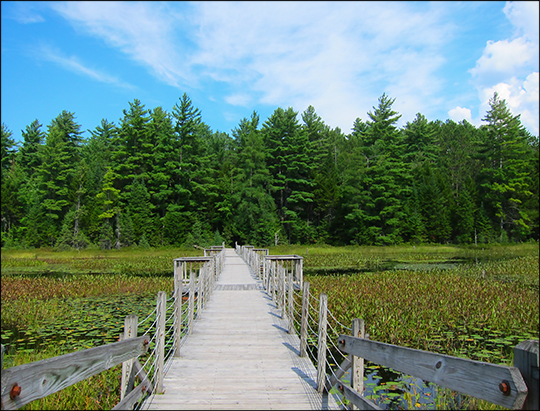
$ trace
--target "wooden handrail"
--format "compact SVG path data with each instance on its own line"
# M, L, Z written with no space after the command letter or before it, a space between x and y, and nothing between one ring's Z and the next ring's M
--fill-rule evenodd
M521 409L527 396L528 390L523 378L518 368L488 363L389 344L345 335L339 335L337 343L340 350L418 378L429 381L441 386L512 409Z
M17 409L32 401L43 398L130 359L138 356L146 352L148 348L149 336L140 337L87 349L2 370L1 379L1 396L2 408L6 410Z

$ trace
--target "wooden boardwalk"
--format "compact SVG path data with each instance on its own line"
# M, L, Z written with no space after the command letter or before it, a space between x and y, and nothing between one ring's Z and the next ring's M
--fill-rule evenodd
M339 409L333 396L318 393L316 389L316 370L308 358L299 356L299 338L287 332L287 324L271 299L263 289L261 281L251 275L248 267L233 249L226 249L225 265L208 304L194 325L192 333L181 348L180 357L173 360L164 380L164 394L155 395L143 405L143 409L318 409Z

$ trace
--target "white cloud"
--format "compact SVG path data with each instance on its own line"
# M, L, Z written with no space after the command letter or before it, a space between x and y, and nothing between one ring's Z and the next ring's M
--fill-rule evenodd
M201 51L193 55L193 62L203 67L206 73L216 79L245 87L259 103L286 107L291 106L302 112L310 103L330 126L340 126L344 132L349 132L356 117L365 118L384 91L396 98L396 108L403 109L413 118L416 113L439 103L438 91L443 86L435 74L444 62L441 46L449 40L450 26L440 21L439 12L428 9L421 13L413 11L410 4L392 3L392 7L382 3L346 2L266 2L214 3L202 2L195 5L199 23L196 39Z
M115 77L94 69L87 67L75 56L68 57L63 55L60 51L47 45L43 45L34 50L36 56L44 60L53 62L74 73L85 76L97 81L114 85L120 87L130 89L134 89L135 87Z
M356 117L365 118L384 91L396 98L396 105L412 118L417 113L436 104L441 83L434 74L444 61L440 47L448 41L449 25L440 21L440 12L433 3L419 13L412 4L396 2L389 8L387 3L369 2L196 2L192 4L131 2L69 2L53 4L53 8L72 23L75 28L102 39L146 67L164 82L176 87L199 86L203 77L226 83L238 91L224 98L230 105L263 104L286 107L291 106L300 111L312 104L329 125L341 127L343 131L349 132Z
M492 40L488 41L482 55L477 61L476 66L470 70L473 78L473 83L477 89L480 102L479 118L483 118L489 109L489 100L496 91L501 98L506 100L508 107L514 115L520 114L522 123L531 133L538 135L539 127L538 57L539 53L538 33L539 25L539 2L508 2L503 10L513 26L513 37L496 41Z
M530 63L538 60L537 46L529 41L524 37L520 37L513 40L488 41L482 56L477 62L476 67L470 70L473 77L478 77L480 82L491 82L498 78L504 78L527 66Z
M507 106L514 115L520 114L522 124L526 127L535 135L539 135L538 115L539 111L539 73L535 72L530 74L523 82L513 77L508 83L501 82L493 86L482 90L482 109L485 114L489 109L489 101L493 96L496 91L499 94L500 98L506 100Z
M221 97L214 88L208 94L233 106L262 105L293 107L300 112L312 105L327 124L349 133L355 118L365 119L383 92L395 99L394 110L402 114L402 124L413 119L418 112L429 116L445 105L446 85L441 73L448 64L446 50L458 31L458 25L449 20L450 7L444 2L419 3L409 2L170 2L67 2L52 3L52 7L72 24L75 29L101 39L143 66L164 83L184 90L190 87L201 87L210 80L223 83L226 95ZM505 5L504 11L515 27L514 38L489 41L471 73L482 102L484 90L503 83L512 87L512 98L518 98L520 110L531 97L531 86L525 86L525 77L538 70L538 17L530 17L539 5L534 2L516 2ZM455 97L453 115L466 114ZM534 116L534 101L527 108ZM514 77L522 84L516 85L509 80Z
M540 3L537 1L512 1L507 3L503 10L515 28L516 36L523 36L534 43L538 43L539 39L539 7Z
M472 119L471 110L467 108L463 108L459 106L456 107L456 108L449 110L448 114L450 118L456 122L459 122L463 120L467 120L468 122L472 123Z

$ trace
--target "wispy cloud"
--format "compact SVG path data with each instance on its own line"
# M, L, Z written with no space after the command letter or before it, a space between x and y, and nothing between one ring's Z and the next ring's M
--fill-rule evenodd
M199 26L196 39L201 51L193 56L192 62L205 67L206 71L217 78L241 85L251 92L255 100L265 104L291 106L301 111L311 104L330 125L339 126L348 133L356 117L365 118L384 91L399 98L395 105L411 116L433 105L442 84L435 74L444 62L442 48L449 40L452 28L440 20L440 15L436 10L416 11L410 5L401 3L326 2L285 2L209 3L196 3L196 13Z
M444 60L441 49L448 40L449 25L441 21L435 7L421 12L413 5L402 3L322 2L196 2L192 4L131 2L67 2L51 4L53 8L78 30L100 38L146 67L163 82L179 88L198 87L202 78L226 83L232 88L242 87L243 93L233 93L224 99L231 105L241 105L249 103L288 106L303 111L310 103L329 124L349 131L356 117L364 117L383 92L390 92L400 99L395 103L412 118L416 113L432 106L441 85L435 74ZM417 75L419 66L423 68L421 75Z
M75 73L92 79L96 81L114 85L122 88L131 89L135 89L134 86L121 80L114 76L109 75L98 70L87 67L75 56L64 56L61 51L48 45L42 45L34 50L34 55L43 60L52 62L57 64L65 69Z
M76 30L87 33L101 39L111 46L119 49L135 61L147 68L166 83L178 87L180 81L188 82L194 80L189 71L185 59L179 59L181 43L176 40L172 34L176 25L183 25L183 18L168 3L154 2L82 2L72 2L54 3L50 6L70 22Z
M38 3L34 2L18 1L14 2L13 6L10 10L8 17L13 19L22 24L28 24L44 22L45 20L37 9L41 6L39 1Z

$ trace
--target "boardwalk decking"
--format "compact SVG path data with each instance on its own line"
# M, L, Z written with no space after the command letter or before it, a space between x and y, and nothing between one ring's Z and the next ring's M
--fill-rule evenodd
M316 371L309 359L298 355L299 345L298 336L287 333L287 322L281 319L281 313L263 289L260 280L251 275L248 267L233 249L227 249L224 268L207 305L181 349L180 357L174 359L164 379L165 394L157 395L142 408L153 409L316 409L339 409L332 395L320 394L316 392Z

